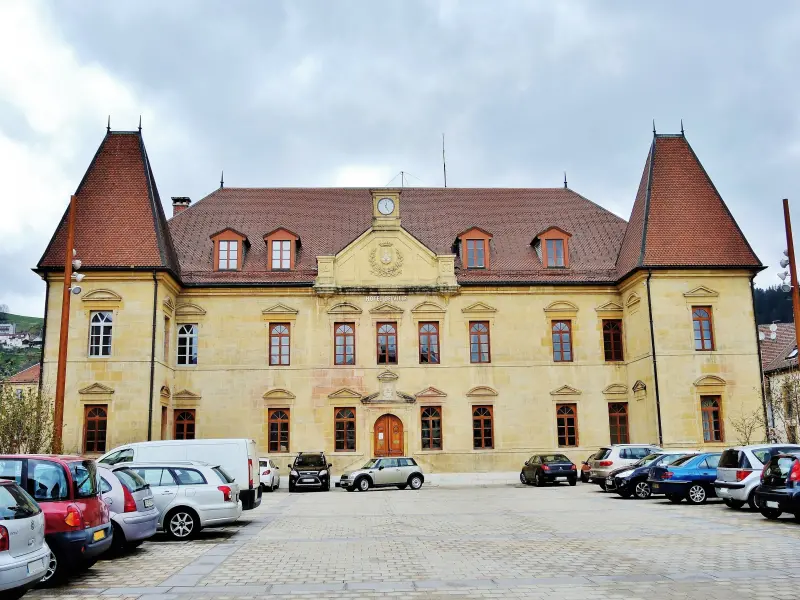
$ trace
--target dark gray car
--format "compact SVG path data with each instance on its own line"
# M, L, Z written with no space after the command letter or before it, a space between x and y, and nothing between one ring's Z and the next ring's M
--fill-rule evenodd
M155 505L153 494L145 480L134 471L124 466L108 467L102 463L98 463L98 475L100 479L100 487L103 499L109 509L114 532L112 548L117 551L134 548L155 534L159 519L159 512Z

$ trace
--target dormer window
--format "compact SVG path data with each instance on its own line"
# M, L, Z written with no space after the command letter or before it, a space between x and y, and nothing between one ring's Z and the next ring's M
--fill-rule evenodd
M550 239L546 241L546 245L547 267L565 267L564 245L564 241L560 239Z
M534 237L532 243L543 266L547 268L565 268L569 267L569 241L571 234L557 227L550 227Z
M236 271L241 270L245 255L245 251L249 244L247 237L244 234L230 228L227 228L210 236L214 244L214 268L218 271Z
M267 246L268 256L268 268L275 271L290 270L294 269L297 249L300 247L300 238L294 233L284 228L278 228L264 236L264 240Z
M484 269L489 268L490 260L490 241L492 238L492 234L478 227L474 227L458 235L458 240L459 252L461 256L463 269Z

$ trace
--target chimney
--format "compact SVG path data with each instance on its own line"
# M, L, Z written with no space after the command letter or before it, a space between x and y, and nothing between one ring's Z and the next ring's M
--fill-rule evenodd
M177 215L185 210L189 207L191 203L191 199L188 197L172 197L173 209L173 217Z

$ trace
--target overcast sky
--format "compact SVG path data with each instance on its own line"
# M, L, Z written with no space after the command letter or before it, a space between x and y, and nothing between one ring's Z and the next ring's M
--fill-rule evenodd
M162 199L188 195L195 201L217 187L222 168L229 186L382 186L404 170L411 184L441 186L441 133L446 132L448 184L452 186L506 186L549 187L561 185L566 169L570 187L627 220L652 136L652 119L660 133L678 132L683 118L687 136L762 262L775 266L784 247L780 198L794 196L800 232L800 5L794 2L707 1L464 1L169 1L157 0L60 2L0 0L0 287L0 298L14 313L41 315L45 286L32 271L103 136L108 113L114 129L134 129L143 114L143 132ZM762 287L778 281L772 268L756 279Z

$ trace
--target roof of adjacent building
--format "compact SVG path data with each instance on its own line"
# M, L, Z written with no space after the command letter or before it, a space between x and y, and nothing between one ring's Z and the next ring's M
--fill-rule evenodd
M39 384L41 367L40 363L37 363L7 378L5 381L10 384Z
M790 357L797 348L795 329L794 323L777 323L776 340L769 339L770 332L769 325L759 325L759 331L765 333L765 339L760 342L762 359L762 367L765 374L777 372L792 368L796 368L798 364L797 356Z
M638 268L679 267L738 267L758 269L761 265L684 137L655 135L629 223L568 188L405 188L401 190L401 226L436 254L453 254L459 234L476 226L490 234L490 268L466 270L456 261L457 280L463 284L541 284L615 283ZM106 135L77 192L76 248L86 268L160 268L172 271L187 285L311 285L317 274L316 256L337 254L372 226L372 190L363 188L220 188L166 222L140 132L116 132ZM250 244L240 271L214 271L212 235L228 227L246 236ZM537 234L554 226L569 234L569 267L545 269L532 243ZM265 234L282 227L299 236L293 271L269 271ZM66 231L66 213L38 266L40 270L63 268Z

